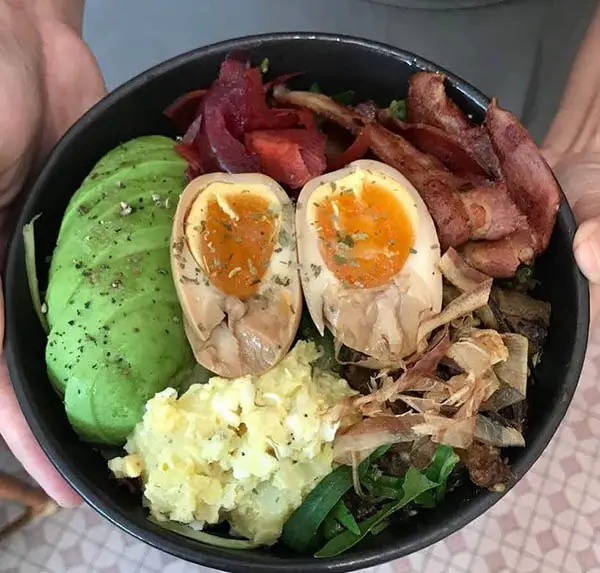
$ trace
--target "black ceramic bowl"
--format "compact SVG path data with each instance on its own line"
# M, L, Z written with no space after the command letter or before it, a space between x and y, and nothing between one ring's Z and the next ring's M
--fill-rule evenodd
M406 94L408 77L417 70L439 70L434 65L408 53L383 45L347 37L301 34L278 34L234 40L199 49L161 64L120 87L87 113L59 142L31 189L17 226L6 265L6 292L7 322L6 353L10 374L22 409L37 439L56 467L89 504L128 533L156 547L193 562L233 572L264 572L350 571L392 560L433 544L472 521L500 499L502 494L481 491L468 483L451 492L437 509L422 512L408 523L396 525L362 542L349 552L329 561L296 555L280 546L270 550L234 551L207 546L167 532L146 520L139 498L110 479L104 458L79 440L68 423L61 403L47 379L44 355L45 339L28 292L21 229L36 214L43 213L36 226L38 269L44 289L48 255L52 253L64 209L68 201L92 167L106 152L128 139L146 134L176 135L161 113L165 106L186 91L208 86L213 80L224 57L232 51L246 51L256 63L268 56L272 75L296 71L309 72L295 83L304 88L316 81L327 94L354 88L359 99L374 99L383 105ZM576 224L567 203L563 200L550 247L537 266L542 296L551 302L553 311L547 346L528 395L530 418L526 448L510 452L516 477L522 477L546 447L565 414L579 378L587 342L589 313L587 284L575 265L571 247ZM458 104L480 122L489 98L458 78L448 73L450 93Z

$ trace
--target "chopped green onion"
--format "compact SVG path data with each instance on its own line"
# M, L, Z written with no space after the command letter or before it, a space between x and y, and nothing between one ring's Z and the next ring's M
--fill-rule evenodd
M404 121L406 120L407 116L406 100L403 99L399 100L394 100L390 103L389 110L392 116L399 120Z
M262 74L266 74L268 72L270 64L270 62L268 58L264 58L261 63L260 66L260 70Z
M343 500L340 499L334 507L330 513L330 516L340 523L343 527L352 532L356 534L360 534L360 530L356 521L354 517L350 511L347 507Z
M432 461L425 470L425 474L430 480L435 481L438 485L435 490L431 490L425 493L415 501L420 505L430 508L435 506L438 502L442 500L445 494L447 482L449 476L459 461L459 457L455 453L451 447L446 445L437 445Z
M375 529L379 530L392 514L404 507L425 492L435 488L438 484L430 480L423 474L411 466L404 477L403 494L401 498L386 504L377 512L369 518L359 523L360 534L358 535L350 531L346 531L329 540L319 551L315 553L315 557L320 558L329 558L334 557L349 549L359 542L367 535Z
M534 270L532 266L523 264L516 270L515 277L518 283L525 283L529 281L529 280L533 278Z
M38 214L28 223L24 225L23 232L26 272L29 286L30 294L34 307L34 309L46 334L50 331L46 316L42 310L42 306L39 289L39 285L36 267L35 244L34 224L41 214Z
M309 92L314 93L318 93L318 94L322 93L320 87L318 83L314 82L309 88Z
M290 517L283 526L282 540L285 544L299 552L306 551L315 540L318 529L327 516L342 497L352 486L352 469L348 466L340 466L323 478L304 500L302 504Z
M229 549L248 550L259 546L258 544L246 539L237 539L221 537L202 531L196 530L188 526L171 521L161 522L148 515L148 520L158 526L169 531L212 546Z

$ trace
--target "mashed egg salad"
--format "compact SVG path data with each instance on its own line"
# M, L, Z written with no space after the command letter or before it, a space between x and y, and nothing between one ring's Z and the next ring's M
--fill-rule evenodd
M148 401L143 419L136 427L125 447L129 455L108 462L117 477L143 477L145 500L151 514L157 520L170 520L202 526L227 520L235 532L258 544L271 544L278 540L286 520L321 479L331 472L333 460L332 442L341 423L341 400L354 394L345 381L326 372L312 371L311 363L320 356L315 344L300 341L280 363L265 374L229 379L214 377L205 385L195 384L178 398L175 389L166 389Z

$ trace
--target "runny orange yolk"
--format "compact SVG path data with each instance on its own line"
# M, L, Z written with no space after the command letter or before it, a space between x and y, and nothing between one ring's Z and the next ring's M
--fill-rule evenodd
M231 217L219 204L216 198L209 199L205 208L205 217L201 237L201 252L212 283L225 294L242 298L246 298L255 294L266 271L273 252L278 226L277 216L269 209L270 205L269 201L263 197L249 193L242 193L230 196L226 199L231 212L235 213L236 217Z
M361 288L377 287L384 285L401 270L413 249L415 238L413 227L402 203L392 191L377 183L365 181L360 194L348 189L339 189L334 183L332 187L333 191L327 198L313 202L316 212L316 220L321 254L327 266L339 280L350 286Z

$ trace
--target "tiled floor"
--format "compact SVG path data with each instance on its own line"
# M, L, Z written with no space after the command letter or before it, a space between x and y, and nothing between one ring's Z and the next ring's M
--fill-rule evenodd
M600 573L600 386L597 381L600 364L600 331L596 331L589 348L587 362L575 397L564 422L548 449L522 481L497 505L463 530L430 548L394 563L373 569L370 573ZM159 552L122 533L87 506L74 511L64 511L11 537L0 546L0 573L208 573L208 569L190 565ZM10 465L14 472L20 472L19 466L4 453L0 455L0 466ZM0 506L0 524L14 508Z

